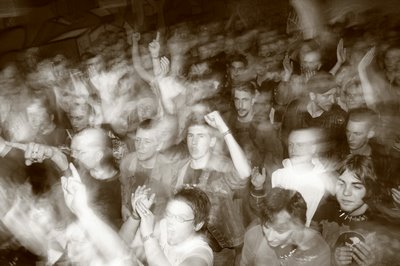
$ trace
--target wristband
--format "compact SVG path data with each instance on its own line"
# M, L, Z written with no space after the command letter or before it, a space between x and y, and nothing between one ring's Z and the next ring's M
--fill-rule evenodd
M148 240L152 238L154 238L154 237L153 233L150 233L150 234L142 238L144 244L147 240Z
M227 135L232 133L230 129L229 129L223 133L223 137L225 137Z

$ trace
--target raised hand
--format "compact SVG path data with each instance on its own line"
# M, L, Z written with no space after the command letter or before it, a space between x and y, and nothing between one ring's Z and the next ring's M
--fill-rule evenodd
M226 124L218 111L214 111L204 116L206 122L212 127L216 129L221 133L228 131L228 128Z
M133 32L131 36L131 39L133 44L137 44L140 40L141 36L139 32Z
M346 56L347 52L346 48L344 48L343 43L343 39L340 39L340 40L337 47L337 61L339 64L343 64L346 60Z
M61 179L62 188L66 204L71 211L77 215L78 215L85 211L89 208L87 204L87 194L86 189L82 182L79 174L77 170L71 162L69 165L70 171L71 169L72 176L68 177L62 176Z
M284 71L284 81L288 81L290 78L293 72L293 63L290 59L288 54L287 53L283 61Z
M160 59L160 77L164 77L167 76L170 70L170 62L168 58L164 56Z
M254 167L252 170L251 177L251 182L256 189L262 189L264 185L266 178L266 171L264 167L262 168L262 172L260 173L258 167Z
M152 58L157 58L159 57L160 49L160 44L159 40L160 38L160 34L161 33L157 32L157 36L156 37L149 45L149 50Z
M137 213L138 213L141 219L140 225L140 229L142 237L145 237L150 235L153 233L154 229L155 220L154 215L150 210L150 209L146 207L144 202L140 201L139 201L136 206Z
M45 145L34 143L31 143L27 144L14 144L13 148L18 146L14 146L17 145L19 146L17 147L24 150L25 162L28 166L32 164L33 163L41 163L46 159L50 159L53 155L53 151L52 147Z
M375 56L375 52L376 48L374 47L367 52L361 60L358 65L358 70L364 72L369 65L370 65L373 60Z
M152 189L148 188L144 185L142 186L138 186L134 194L133 192L131 196L131 201L133 212L133 213L137 214L135 213L139 214L136 209L139 202L141 202L141 203L145 208L150 209L153 203L154 203L155 195L154 193L150 195L149 195L151 190Z

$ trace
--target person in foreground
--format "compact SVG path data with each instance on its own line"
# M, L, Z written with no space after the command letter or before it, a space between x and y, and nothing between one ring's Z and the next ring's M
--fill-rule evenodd
M263 204L264 205L260 213L261 223L252 227L246 232L240 265L242 266L251 265L309 265L316 265L317 266L330 265L330 248L318 232L305 226L307 206L305 201L299 192L278 187L275 187L270 190Z
M154 214L149 210L154 200L154 194L149 197L149 189L139 186L135 193L132 197L133 213L120 230L120 234L128 245L129 244L135 256L146 265L169 265L184 266L188 265L193 266L209 266L213 265L213 255L212 250L206 241L202 232L205 228L211 205L210 201L205 192L194 186L185 185L174 195L168 203L165 211L164 218L154 226L155 221Z

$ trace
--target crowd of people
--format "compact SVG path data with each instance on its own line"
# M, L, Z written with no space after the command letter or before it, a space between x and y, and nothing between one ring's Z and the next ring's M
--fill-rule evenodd
M0 135L0 222L0 265L344 265L400 265L400 115L400 35L393 29L377 29L368 24L353 26L342 24L326 26L311 37L308 30L288 31L274 28L262 21L250 27L238 18L233 21L187 22L144 33L123 30L106 32L76 61L60 54L52 58L40 58L40 50L33 48L22 52L18 60L8 63L0 73ZM293 6L300 18L305 11Z

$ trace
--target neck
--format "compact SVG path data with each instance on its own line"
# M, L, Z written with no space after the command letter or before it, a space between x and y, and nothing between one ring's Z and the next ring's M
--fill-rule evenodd
M141 160L143 161L138 160L138 162L141 166L145 168L150 169L154 168L154 167L156 163L157 154L156 154L150 158L146 160Z
M114 177L117 171L114 167L109 165L104 165L106 166L102 166L96 167L90 170L90 174L96 179L102 180L106 180L111 178Z
M353 217L356 216L362 215L365 214L366 210L367 212L368 206L365 202L364 204L357 209L349 213L348 214L348 215Z
M371 155L371 148L367 142L366 144L361 147L357 149L350 150L351 155L352 154L355 154L369 156Z
M301 172L305 171L309 171L313 169L314 168L314 164L312 163L311 159L305 159L305 157L302 161L300 158L291 158L290 160L294 169L297 171L301 171Z
M208 153L202 157L197 159L193 159L192 157L190 165L193 169L205 169L207 165L211 155L212 154Z

